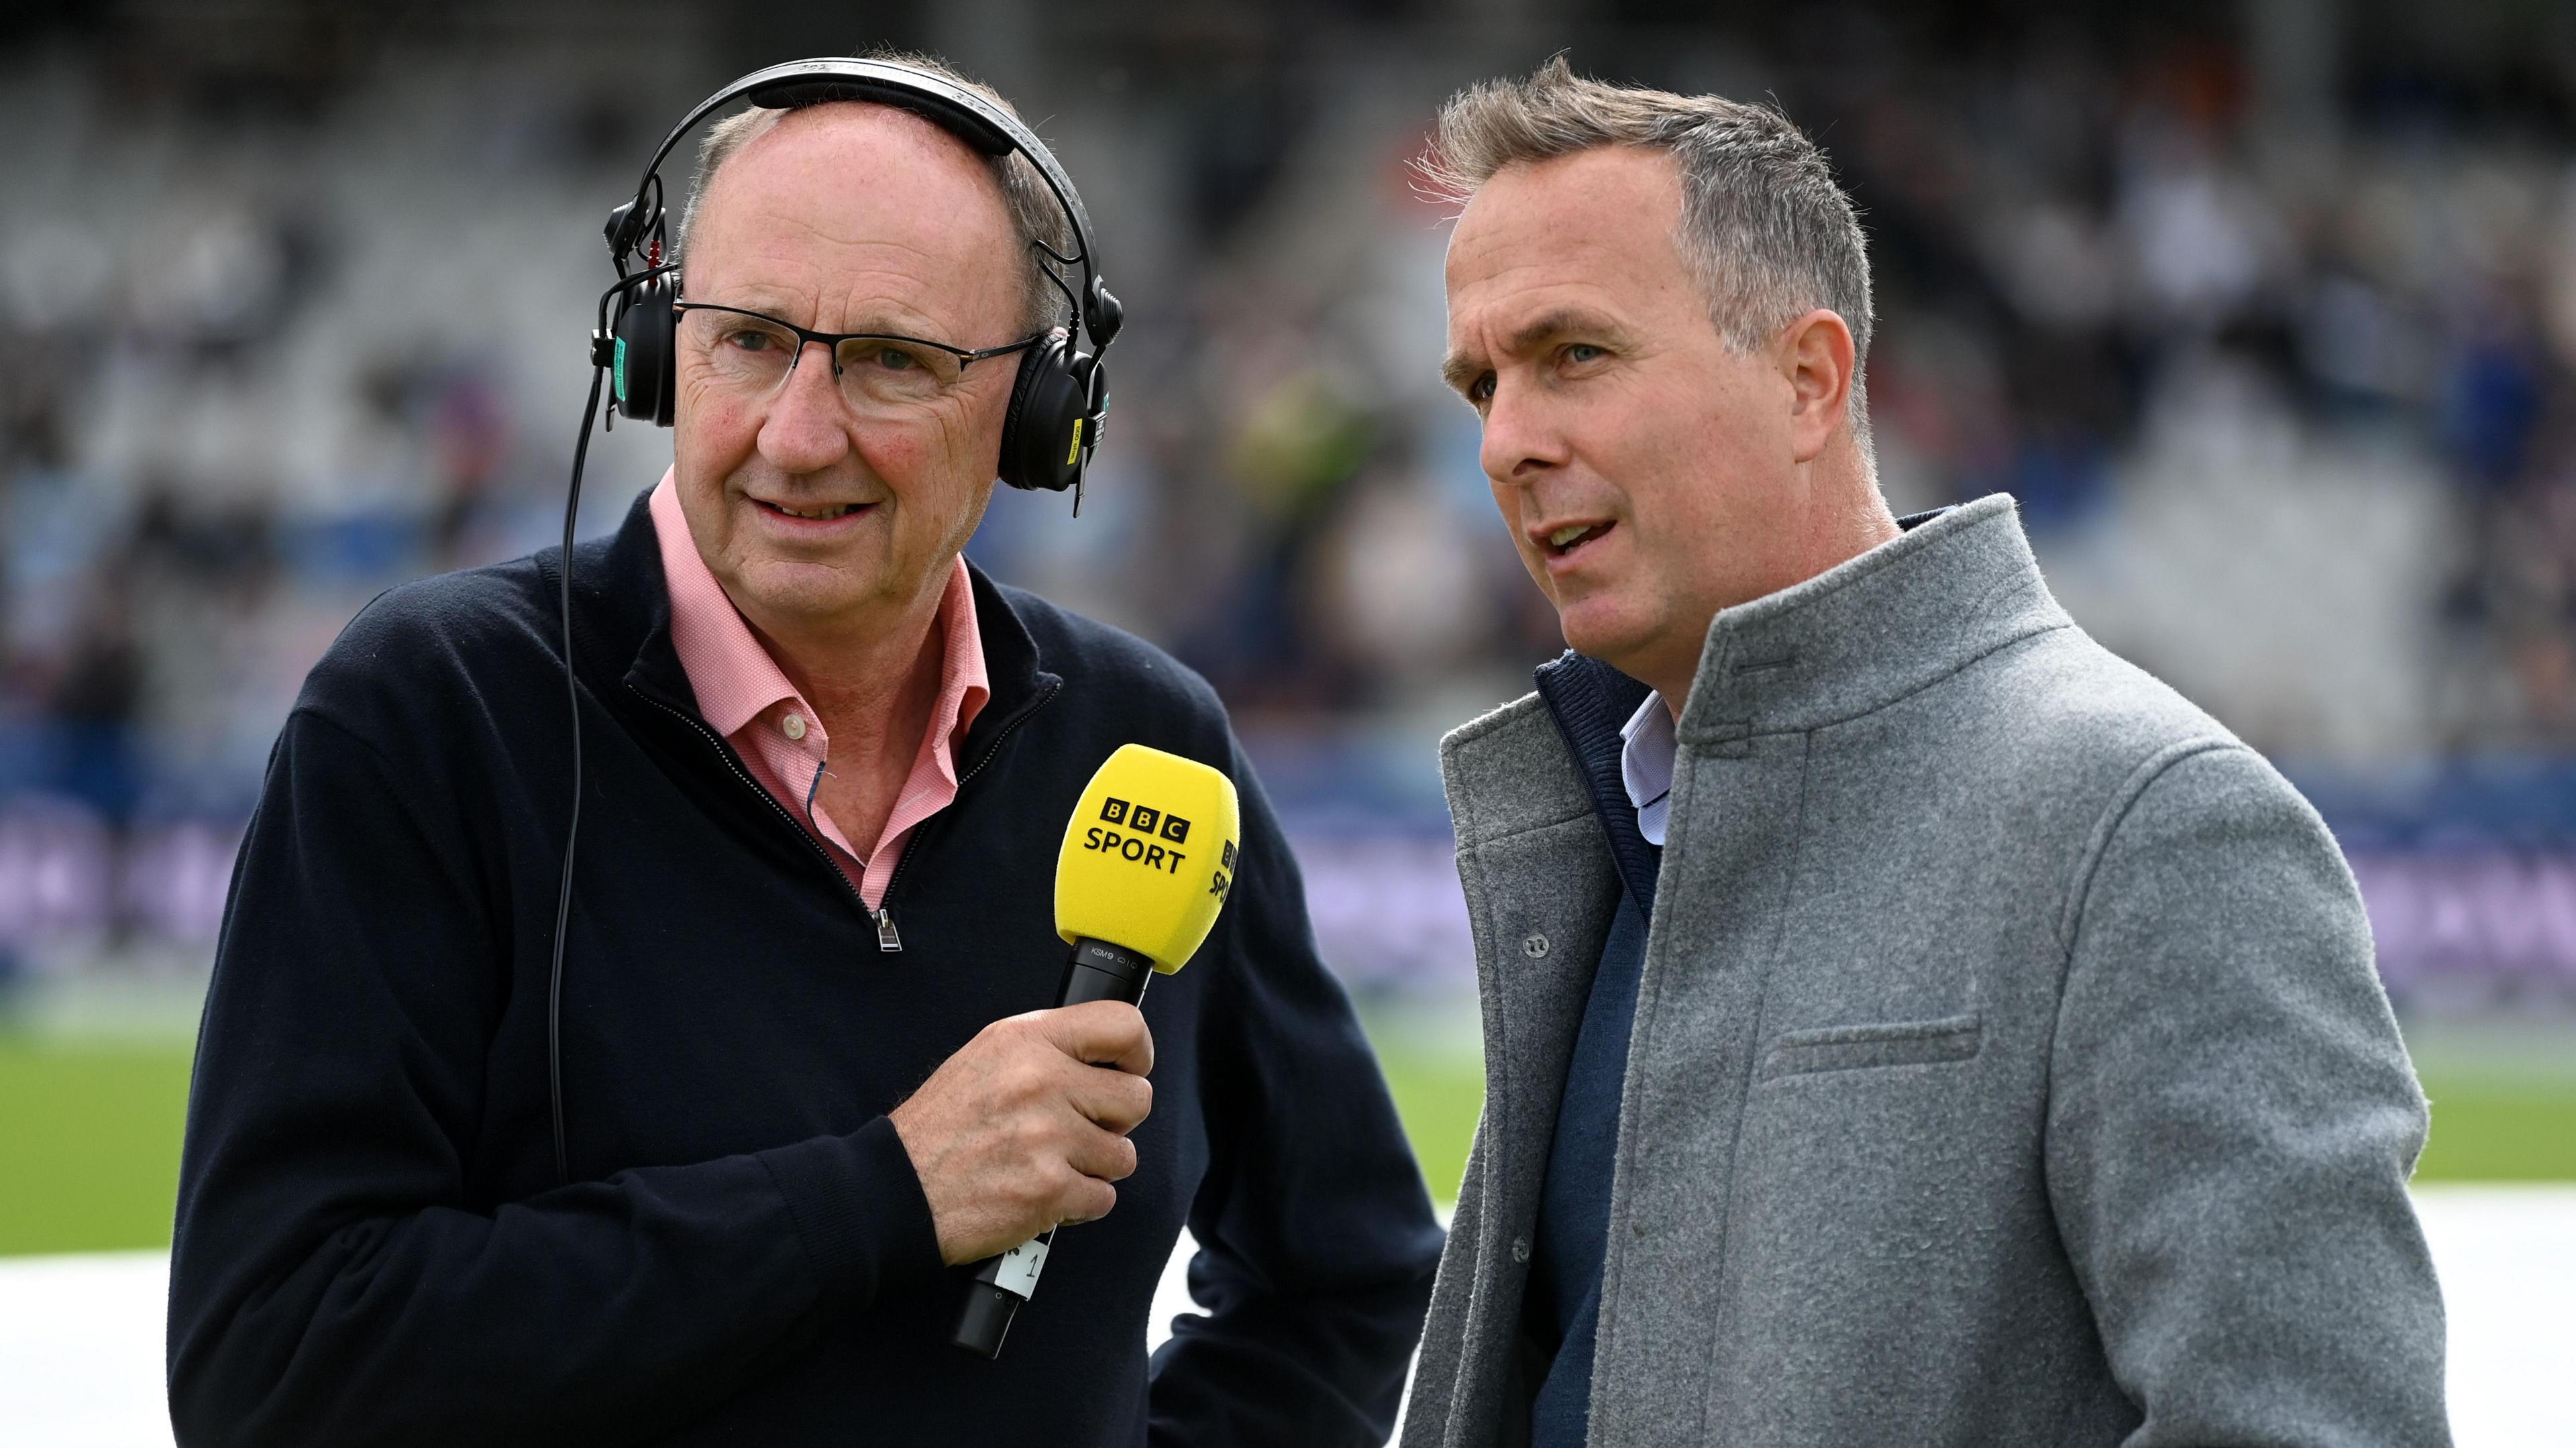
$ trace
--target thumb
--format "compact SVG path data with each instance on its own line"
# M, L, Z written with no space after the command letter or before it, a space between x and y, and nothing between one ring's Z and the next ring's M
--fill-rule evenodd
M1153 1042L1141 1012L1134 1005L1117 1001L1094 1001L1038 1013L1034 1019L1044 1036L1076 1061L1109 1066L1141 1076L1150 1074L1154 1059Z

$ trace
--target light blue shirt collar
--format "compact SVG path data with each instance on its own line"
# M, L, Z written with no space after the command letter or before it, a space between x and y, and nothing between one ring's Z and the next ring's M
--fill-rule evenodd
M1620 730L1623 741L1621 764L1624 788L1637 813L1640 833L1648 843L1660 848L1664 844L1669 811L1669 796L1677 750L1674 720L1658 692L1652 690Z

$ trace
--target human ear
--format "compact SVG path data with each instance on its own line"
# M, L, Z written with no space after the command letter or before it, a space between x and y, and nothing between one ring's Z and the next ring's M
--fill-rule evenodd
M1851 389L1855 376L1855 346L1849 327L1837 312L1819 307L1795 319L1781 333L1777 354L1791 397L1791 438L1794 461L1805 464L1821 454L1836 433L1846 428Z

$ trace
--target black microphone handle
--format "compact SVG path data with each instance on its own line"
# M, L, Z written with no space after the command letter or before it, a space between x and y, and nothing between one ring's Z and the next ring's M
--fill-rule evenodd
M971 1265L952 1343L989 1360L997 1357L1017 1310L1031 1295L1055 1234L1052 1229L1008 1252ZM1150 957L1104 941L1086 937L1078 939L1065 969L1056 1004L1059 1008L1102 999L1138 1004L1155 971Z

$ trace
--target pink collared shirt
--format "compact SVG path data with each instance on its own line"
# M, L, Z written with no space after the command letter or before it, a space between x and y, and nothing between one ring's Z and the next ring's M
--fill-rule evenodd
M927 731L890 815L869 851L857 850L821 803L819 786L830 759L829 739L820 719L752 631L699 554L676 494L673 475L666 473L649 500L672 607L671 637L706 723L729 741L764 789L819 842L873 911L880 908L908 837L919 824L953 802L958 790L957 755L973 720L990 694L969 576L962 557L954 564L932 625L943 647L940 685Z

